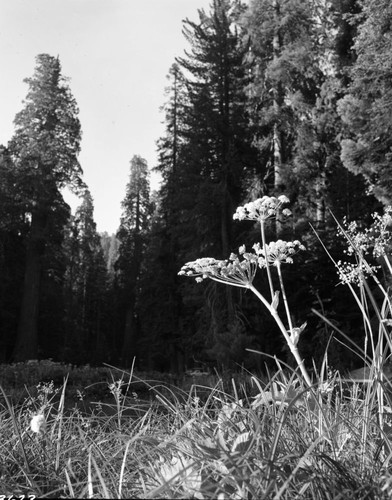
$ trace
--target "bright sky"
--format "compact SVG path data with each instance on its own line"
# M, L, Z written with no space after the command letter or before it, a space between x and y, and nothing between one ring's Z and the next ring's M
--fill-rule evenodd
M27 93L27 86L22 80L33 75L36 55L43 53L60 57L63 75L71 78L69 85L80 109L80 118L83 134L80 162L84 171L84 178L93 196L98 231L116 232L121 212L120 202L124 197L129 174L129 163L134 154L138 154L146 159L150 168L156 165L156 141L163 133L163 114L158 110L165 101L164 90L168 83L166 77L176 55L180 57L188 46L182 34L182 20L188 18L193 21L198 21L197 9L203 8L210 12L210 0L0 0L0 144L6 145L14 132L13 119L22 108L22 101Z

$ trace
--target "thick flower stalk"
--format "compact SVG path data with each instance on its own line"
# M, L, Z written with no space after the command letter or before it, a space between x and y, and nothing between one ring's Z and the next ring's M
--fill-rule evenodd
M293 264L293 257L299 250L305 250L305 246L297 240L290 242L279 240L268 244L264 244L263 249L259 244L255 244L253 248L257 254L262 256L265 260L268 266L276 266L279 279L279 282L282 293L287 319L288 321L290 334L293 335L294 330L291 316L288 304L287 296L285 290L283 278L281 270L282 263Z

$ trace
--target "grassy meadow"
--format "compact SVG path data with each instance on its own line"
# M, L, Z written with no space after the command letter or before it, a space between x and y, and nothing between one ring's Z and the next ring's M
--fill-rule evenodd
M279 370L268 381L244 374L230 381L204 375L205 380L211 387L194 384L186 391L156 382L143 384L131 373L112 370L100 374L105 383L90 385L85 391L70 383L72 372L69 367L50 362L38 362L27 367L47 370L68 371L62 386L47 382L24 388L24 393L3 388L0 408L1 436L0 482L3 495L34 495L40 498L155 498L306 499L389 498L392 490L392 414L388 382L381 380L375 370L368 370L369 382L350 381L326 369L316 377L312 389L306 386L295 371ZM99 370L84 367L85 376L92 380ZM19 364L2 368L9 373L23 370ZM33 418L43 415L39 425L34 426ZM379 406L380 389L384 403L381 414Z
M201 282L207 278L248 289L256 295L274 318L291 352L295 368L275 359L276 371L263 376L244 372L227 377L195 372L178 381L169 375L127 372L113 367L98 368L69 366L46 360L0 366L0 494L46 498L118 498L273 499L387 499L392 497L392 393L390 368L392 309L388 285L392 272L389 256L390 227L392 223L391 207L383 216L376 215L372 231L359 232L354 223L338 230L347 241L347 263L335 262L340 282L350 289L363 320L363 346L354 345L328 318L322 318L331 334L335 332L362 361L363 368L347 374L341 374L328 364L327 346L323 363L318 367L300 357L298 340L307 323L297 327L293 324L281 266L292 262L292 256L303 247L298 241L266 243L262 224L278 211L287 198L264 198L237 209L237 217L261 222L262 245L256 243L253 254L242 247L226 261L205 258L186 264L180 272ZM258 267L267 271L271 297L263 296L252 284ZM384 274L367 260L370 249L383 265ZM280 292L275 289L272 271L278 273ZM278 309L280 299L284 305Z

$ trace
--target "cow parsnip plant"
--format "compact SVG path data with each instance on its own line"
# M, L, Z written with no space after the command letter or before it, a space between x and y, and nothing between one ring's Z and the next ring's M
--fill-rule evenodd
M311 388L312 382L298 349L298 342L301 334L306 327L306 323L300 326L294 326L285 289L282 271L282 264L293 264L293 255L306 248L297 240L288 242L280 240L267 243L265 233L266 224L280 216L289 217L292 211L283 207L290 202L286 196L282 195L278 197L265 196L237 208L233 218L240 221L245 220L257 221L260 225L261 243L255 243L251 251L247 251L245 245L240 246L238 254L232 253L227 260L219 260L210 257L198 259L187 263L181 268L180 275L195 277L198 284L207 278L225 284L248 289L256 295L272 316L280 330L290 350L293 355L307 385ZM253 284L254 278L258 269L265 270L268 278L270 298L263 295ZM282 319L278 311L280 293L282 295L285 313L285 320ZM272 278L273 269L278 274L280 290L275 289Z

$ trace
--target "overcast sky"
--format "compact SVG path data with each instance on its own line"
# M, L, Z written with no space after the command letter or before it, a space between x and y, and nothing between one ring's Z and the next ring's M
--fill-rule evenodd
M166 76L175 56L182 55L187 43L182 34L182 19L198 20L197 10L203 8L210 12L210 0L0 0L0 144L6 145L14 132L13 119L20 109L28 87L22 80L33 75L36 55L44 53L60 57L63 75L70 78L69 85L80 109L80 118L83 134L80 162L84 171L84 178L94 198L95 218L99 231L115 232L118 227L121 210L120 203L124 196L129 174L129 162L135 153L145 158L150 168L156 165L156 141L163 132L163 114L158 110L164 102L164 89L167 84Z

